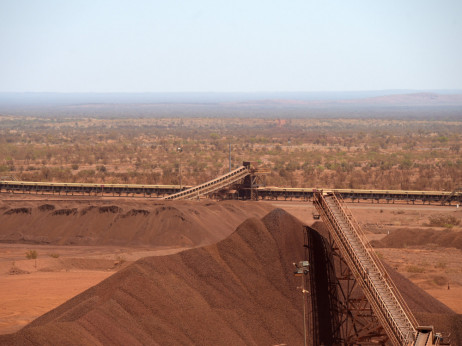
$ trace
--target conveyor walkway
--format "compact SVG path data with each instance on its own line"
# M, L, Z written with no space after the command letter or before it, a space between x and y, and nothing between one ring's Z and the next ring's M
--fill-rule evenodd
M342 202L334 193L323 194L322 191L314 191L314 203L340 251L357 281L361 287L375 314L381 323L391 342L396 345L420 345L423 338L422 334L412 313L409 309L388 275L384 268L367 241L359 226ZM430 341L429 345L433 345L432 336L425 335Z
M250 174L249 168L245 166L242 166L226 174L202 184L174 194L164 197L164 199L169 200L192 199L196 198L202 195L208 194L215 191L219 190L225 187L235 183Z

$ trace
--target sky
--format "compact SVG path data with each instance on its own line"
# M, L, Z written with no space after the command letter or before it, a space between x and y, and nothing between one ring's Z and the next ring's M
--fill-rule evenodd
M291 92L408 89L419 90L462 89L462 1L458 0L338 0L235 0L231 1L211 0L126 0L78 0L73 1L51 0L0 0L0 92Z

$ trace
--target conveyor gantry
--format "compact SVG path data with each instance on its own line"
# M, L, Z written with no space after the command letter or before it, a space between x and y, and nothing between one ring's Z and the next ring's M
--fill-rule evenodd
M233 184L249 175L251 172L247 166L242 166L226 174L205 183L185 190L168 196L164 197L164 199L169 200L192 199L196 198L202 195L208 194L215 191L219 190L225 187Z
M0 193L46 194L85 195L128 196L163 197L183 191L191 186L169 185L131 184L108 184L86 183L44 182L14 181L11 177L2 177L0 181ZM456 190L452 192L444 191L416 191L382 190L342 189L331 190L344 199L358 202L363 199L372 202L394 203L400 201L413 204L419 201L423 204L438 203L443 205L462 204L462 191ZM247 184L237 184L238 195L244 199L250 198L276 200L281 199L288 200L296 199L311 200L313 196L313 188L301 188L267 187L262 184L254 184L254 179L248 179ZM250 174L245 177L250 178L268 174L270 171L263 171L257 168L248 167Z
M366 239L358 224L339 197L333 192L325 194L321 191L314 190L314 204L331 235L343 258L348 265L355 279L362 289L374 312L392 343L396 345L437 345L440 338L435 338L432 327L419 327L412 313L389 277L385 269Z

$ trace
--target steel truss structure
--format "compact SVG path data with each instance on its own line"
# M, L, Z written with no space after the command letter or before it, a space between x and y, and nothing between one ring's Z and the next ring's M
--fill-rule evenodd
M340 336L339 344L352 345L378 343L384 344L388 340L394 345L439 345L440 339L434 332L432 327L420 327L409 308L370 245L360 227L339 196L331 192L325 194L321 191L314 190L314 204L328 230L332 252L331 258L337 257L337 261L327 260L327 272L336 272L337 282L331 283L329 289L332 301L337 301L340 319L334 330L334 334ZM360 288L361 295L355 297L356 288ZM335 262L339 264L337 269Z
M315 267L320 260L325 264L320 268L311 268L309 275L309 284L311 295L309 301L311 308L310 319L310 333L312 345L326 344L351 345L385 345L389 338L374 313L371 306L362 291L357 282L330 235L325 240L317 239L311 227L305 227L305 238L306 256ZM317 270L325 271L327 280L323 286L319 287ZM324 326L321 326L322 313L329 316L328 335L322 335L321 329L326 329L326 322L324 317ZM320 302L318 295L320 290L325 290L327 297L324 302ZM321 314L320 309L324 310Z

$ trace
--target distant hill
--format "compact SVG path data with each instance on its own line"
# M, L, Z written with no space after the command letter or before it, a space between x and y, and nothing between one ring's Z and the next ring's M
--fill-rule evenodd
M272 118L309 117L380 117L433 116L460 117L462 106L462 90L425 91L399 90L380 91L332 92L229 93L80 93L75 94L59 93L0 93L0 115L63 117L128 117L235 117L248 118L261 117Z
M278 92L232 93L214 93L206 92L190 93L186 92L182 93L52 93L31 93L0 92L0 106L25 106L52 105L59 106L109 104L130 104L134 105L149 104L269 104L306 104L304 105L323 103L369 103L373 100L377 102L393 102L398 103L413 100L413 102L436 100L440 102L455 102L462 103L462 90L436 91L390 90L380 91L318 92Z
M376 104L381 105L410 105L415 106L438 105L462 105L462 94L448 94L426 93L413 93L411 94L403 94L387 95L362 99L346 100L341 101L342 103L349 104L363 104L372 105Z
M360 98L319 99L317 100L290 99L285 98L254 100L248 100L236 103L240 105L283 106L310 106L314 107L339 106L345 105L354 106L371 106L375 105L380 106L432 106L445 105L462 106L462 94L442 94L427 92L420 93L398 94L394 94Z

